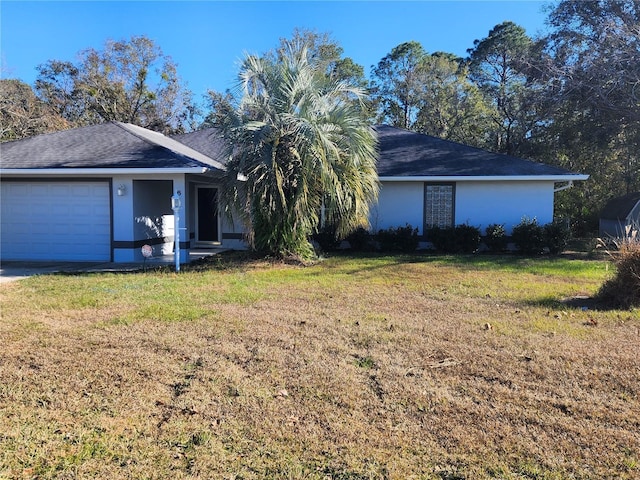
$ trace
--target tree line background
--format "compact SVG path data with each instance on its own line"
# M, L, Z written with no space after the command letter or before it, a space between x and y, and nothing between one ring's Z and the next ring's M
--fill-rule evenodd
M361 113L371 124L383 123L494 151L547 163L590 175L590 179L558 194L555 215L569 219L575 235L588 235L597 230L598 214L608 199L640 190L640 0L605 0L577 2L565 0L555 4L548 14L548 32L541 38L531 38L522 27L508 21L493 27L485 38L476 40L463 59L447 52L428 52L419 42L409 41L392 48L372 69L368 79L363 67L345 55L342 47L327 34L300 30L263 57L276 60L286 42L303 41L310 46L310 60L322 64L328 78L347 81L365 88L369 95ZM51 60L37 67L38 75L32 86L16 79L0 79L0 140L9 141L49 132L110 121L128 122L168 134L180 133L221 123L232 93L209 91L199 103L180 79L175 65L153 41L143 36L120 41L108 41L102 50L88 49L81 52L77 61Z

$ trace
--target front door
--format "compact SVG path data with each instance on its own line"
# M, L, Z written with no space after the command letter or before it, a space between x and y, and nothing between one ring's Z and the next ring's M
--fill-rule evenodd
M218 197L218 189L214 187L197 186L196 190L197 200L196 210L197 224L196 243L220 243L219 232Z

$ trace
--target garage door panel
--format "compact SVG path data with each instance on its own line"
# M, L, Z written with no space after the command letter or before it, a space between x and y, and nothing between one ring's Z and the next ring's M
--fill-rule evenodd
M66 205L52 205L52 206L48 208L50 214L55 215L68 215L72 213L70 210L70 206ZM46 210L47 208L43 206L39 206L42 210Z
M60 197L64 197L70 194L70 190L69 186L65 185L53 185L47 193L49 194L52 199L55 199Z
M94 195L93 189L85 186L81 187L79 187L73 188L71 194L81 197L85 197L89 196Z
M32 237L34 241L48 239L51 234L51 229L58 227L55 225L51 225L43 223L34 223L31 227L30 232Z
M70 214L77 215L85 217L93 214L93 209L88 205L75 205L70 208Z
M14 223L13 226L14 234L27 235L30 233L31 229L31 225L26 223Z
M0 187L1 192L2 216L0 255L4 260L48 260L107 261L111 259L110 191L108 182L3 182Z
M7 190L10 195L23 195L27 193L28 191L28 186L20 184L4 184L2 188Z
M32 185L31 189L30 194L35 197L47 197L49 194L51 186L50 184L42 183L43 184L37 183L39 184L30 184Z
M51 210L51 205L47 205L46 203L41 203L34 205L31 211L34 220L39 220L43 222L50 222L51 220L50 216L53 212Z

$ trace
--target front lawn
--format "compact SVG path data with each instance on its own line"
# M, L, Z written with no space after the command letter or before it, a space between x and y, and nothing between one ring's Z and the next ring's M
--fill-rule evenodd
M119 274L48 275L0 285L0 478L43 478L408 479L566 479L636 478L640 477L640 315L638 311L595 311L579 299L594 294L613 269L605 260L473 256L339 256L308 267L228 257L175 274L168 271Z

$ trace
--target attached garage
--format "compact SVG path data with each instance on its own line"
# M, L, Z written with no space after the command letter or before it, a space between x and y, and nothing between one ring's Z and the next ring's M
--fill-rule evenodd
M111 220L110 183L106 181L59 181L7 180L0 184L0 204L1 232L0 256L4 260L54 260L77 261L111 261Z
M178 218L183 234L178 245L181 261L187 262L193 231L187 227L195 209L190 205L192 184L218 185L225 167L214 159L162 134L134 125L117 122L106 123L66 130L0 143L0 260L80 261L126 263L144 261L141 249L144 245L152 246L154 255L170 254L175 246L171 197L181 198ZM213 141L209 135L200 139L207 144Z

